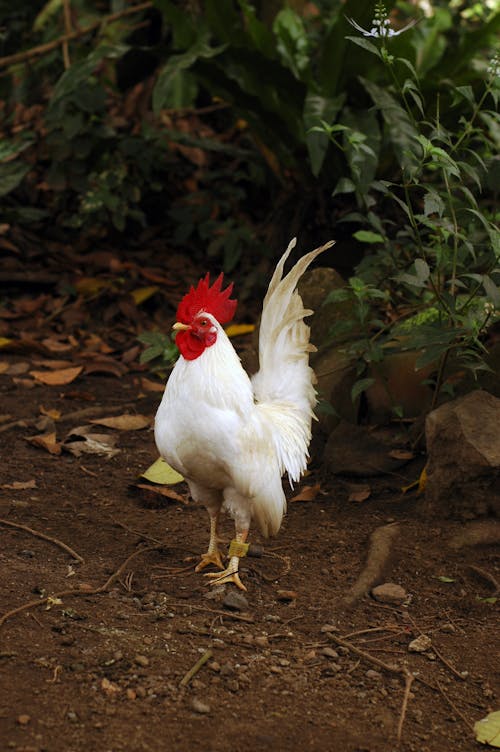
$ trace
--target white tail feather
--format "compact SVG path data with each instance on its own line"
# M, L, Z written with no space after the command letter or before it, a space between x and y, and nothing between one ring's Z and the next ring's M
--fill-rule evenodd
M251 379L258 408L264 421L268 420L274 427L275 446L282 473L287 471L291 481L297 481L306 467L308 447L311 435L311 424L316 397L313 372L308 363L308 355L311 350L309 339L310 330L302 319L313 312L304 308L302 300L296 289L299 279L317 256L333 245L334 241L329 242L304 256L294 265L287 275L283 277L284 264L297 241L294 237L277 265L264 300L260 329L259 350L260 371Z

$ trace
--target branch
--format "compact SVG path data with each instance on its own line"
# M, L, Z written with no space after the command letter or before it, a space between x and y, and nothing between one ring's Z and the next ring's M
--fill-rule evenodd
M17 529L25 531L36 537L49 541L62 549L71 555L75 559L81 563L83 563L84 559L70 547L58 539L36 530L22 524L16 523L2 519L0 519L0 525L8 526Z
M134 6L130 7L116 13L110 14L82 29L80 29L64 35L50 42L39 45L23 52L0 58L0 67L4 67L19 63L49 52L62 45L66 45L68 42L92 32L107 24L126 16L137 13L150 8L153 6L153 2L149 0Z

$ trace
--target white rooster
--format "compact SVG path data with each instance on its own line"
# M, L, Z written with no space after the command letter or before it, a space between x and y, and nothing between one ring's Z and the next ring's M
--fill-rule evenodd
M222 326L233 317L237 302L230 299L232 284L222 291L222 273L211 287L208 274L180 302L174 327L180 356L169 378L155 421L155 440L161 456L187 480L192 498L206 506L210 517L210 539L207 553L202 555L196 572L212 564L224 571L205 575L215 584L232 582L245 591L239 575L239 560L248 550L247 538L251 520L256 520L264 536L277 534L287 505L280 478L287 471L291 482L298 481L306 466L316 394L314 387L314 374L308 363L310 351L314 349L309 342L309 328L302 319L313 312L305 309L296 287L301 276L315 258L332 245L333 240L302 257L283 278L284 264L296 242L294 238L277 265L264 300L259 337L260 371L249 378ZM228 567L224 569L218 545L218 520L223 507L235 521L236 538L230 543Z

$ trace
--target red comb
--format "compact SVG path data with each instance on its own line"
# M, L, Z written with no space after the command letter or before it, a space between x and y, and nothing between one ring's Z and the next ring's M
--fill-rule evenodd
M177 312L177 321L187 324L190 324L196 315L201 311L208 313L214 316L220 324L224 324L228 322L233 318L238 301L229 299L233 288L232 282L223 292L221 289L223 282L223 273L219 275L210 288L210 276L208 272L205 277L200 280L196 288L192 286L190 290L180 302Z

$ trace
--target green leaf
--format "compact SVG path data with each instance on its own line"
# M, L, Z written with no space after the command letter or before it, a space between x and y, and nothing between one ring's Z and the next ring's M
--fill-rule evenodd
M194 79L185 73L200 59L208 59L219 56L226 48L227 44L211 47L208 42L208 33L203 33L193 46L184 53L171 56L160 72L153 91L152 101L155 114L164 108L172 108L178 106L179 99L184 102L188 101L189 97L193 98L196 92Z
M354 404L357 397L374 383L375 383L375 378L364 378L355 382L351 390L351 399Z
M345 100L345 94L332 98L321 96L309 91L305 99L303 116L306 133L306 145L308 150L312 172L315 177L319 174L330 143L329 135L325 127L319 127L319 123L329 126L333 123Z
M432 189L428 189L424 197L424 213L426 217L432 214L438 214L439 217L442 217L445 210L445 204L442 198L436 191Z
M361 242L370 244L381 243L385 243L383 236L377 233L370 231L361 230L354 233L353 237L357 240Z
M278 12L273 22L272 29L277 38L277 50L282 59L283 63L291 70L297 79L301 79L304 72L308 67L309 63L309 39L306 33L302 18L290 7L286 7Z
M447 576L437 576L434 578L441 582L446 583L454 583L455 581L455 579Z
M6 195L19 186L19 185L30 170L31 166L21 161L18 160L0 164L0 196Z
M347 36L347 39L366 50L380 58L382 57L380 51L374 44L363 37Z

